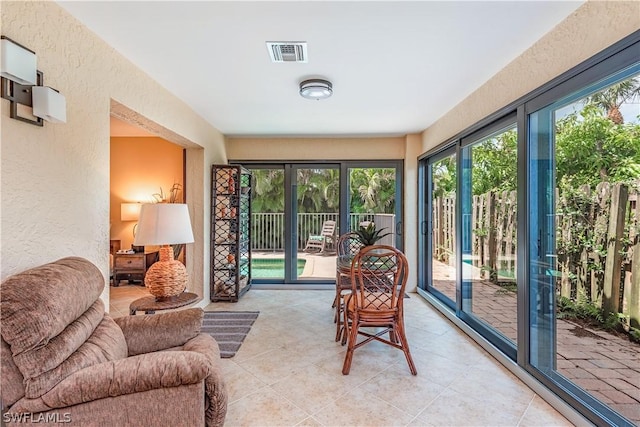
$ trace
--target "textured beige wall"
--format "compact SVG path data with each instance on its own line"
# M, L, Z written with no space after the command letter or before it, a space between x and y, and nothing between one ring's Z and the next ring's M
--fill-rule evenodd
M422 151L426 152L451 138L461 131L561 74L640 28L640 1L588 1L482 86L422 133Z
M418 214L417 207L418 201L417 194L418 172L418 166L417 157L419 156L421 148L421 136L418 134L412 134L406 136L405 145L406 157L404 163L404 194L403 194L404 250L406 256L409 263L409 273L407 287L407 291L414 292L417 287L417 266L418 258L417 254L419 229L418 224Z
M59 90L67 99L67 124L47 124L42 128L9 119L9 102L2 99L1 120L1 257L1 277L69 255L83 256L98 265L106 278L108 271L109 215L109 115L114 103L132 111L149 123L176 137L193 157L187 159L189 192L187 198L192 216L196 243L186 248L191 259L205 259L209 232L205 218L209 217L208 186L209 164L226 162L223 136L181 101L147 76L53 2L3 2L1 20L2 33L35 51L38 58L38 68L44 72L45 83ZM196 266L192 260L186 267L194 274L189 288L206 295L209 273L201 260ZM101 298L108 300L108 286ZM189 186L189 179L198 180Z
M227 138L227 155L229 159L244 160L336 160L363 159L367 160L378 159L403 159L405 155L405 143L403 137L374 138L232 138Z

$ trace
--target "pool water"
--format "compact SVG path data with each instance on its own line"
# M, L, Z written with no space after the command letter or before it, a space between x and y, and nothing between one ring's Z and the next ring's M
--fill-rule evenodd
M253 258L251 262L251 278L284 278L284 259L257 258ZM300 258L297 262L297 275L300 276L305 267L306 260Z

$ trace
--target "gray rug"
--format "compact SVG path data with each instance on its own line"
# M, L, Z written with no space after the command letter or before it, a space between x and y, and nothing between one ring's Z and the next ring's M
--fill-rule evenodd
M229 358L233 357L240 347L245 337L250 330L252 325L258 317L259 312L238 311L214 311L204 313L202 332L210 334L218 342L220 349L222 358Z

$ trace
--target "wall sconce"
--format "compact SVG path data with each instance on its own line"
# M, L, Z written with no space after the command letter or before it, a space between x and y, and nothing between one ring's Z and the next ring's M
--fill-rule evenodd
M1 70L0 75L5 78L13 81L22 85L35 85L37 81L36 71L37 67L37 58L35 53L27 48L16 43L6 37L2 36L0 40L0 44Z
M2 35L0 39L1 47L1 67L0 74L1 78L0 94L2 98L10 100L11 105L9 117L42 127L44 120L56 123L66 123L66 101L64 96L54 89L43 85L43 73L36 69L36 56L34 52Z

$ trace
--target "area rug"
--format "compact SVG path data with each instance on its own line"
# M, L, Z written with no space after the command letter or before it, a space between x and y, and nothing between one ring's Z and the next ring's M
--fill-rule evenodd
M201 331L210 334L218 343L222 358L230 358L235 355L259 314L259 312L237 311L214 311L204 313L203 325Z

